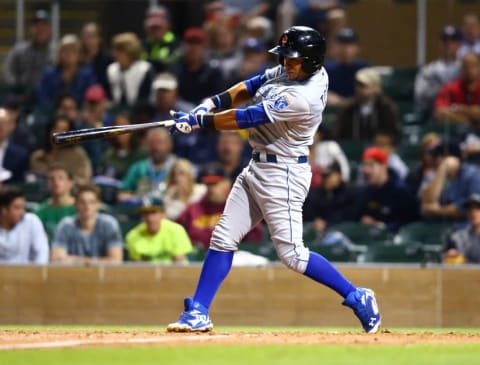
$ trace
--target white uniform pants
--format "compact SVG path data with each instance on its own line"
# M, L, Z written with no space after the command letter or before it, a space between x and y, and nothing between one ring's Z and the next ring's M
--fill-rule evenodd
M237 178L227 200L225 209L212 235L210 248L219 251L235 251L245 235L263 218L266 222L279 259L288 267L301 273L305 272L309 257L309 250L303 245L303 229L302 210L303 204L309 190L311 179L311 169L309 163L299 163L285 164L249 161L250 163Z

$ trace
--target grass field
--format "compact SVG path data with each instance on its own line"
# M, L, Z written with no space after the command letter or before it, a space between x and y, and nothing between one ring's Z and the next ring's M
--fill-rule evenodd
M375 335L362 335L358 329L294 328L244 328L218 327L213 334L166 334L161 327L35 327L3 326L0 330L0 345L8 343L24 345L25 343L62 345L62 341L81 339L94 342L78 343L72 347L0 350L0 365L29 365L33 364L70 365L88 364L99 365L196 364L221 365L285 364L294 365L327 364L337 365L344 364L376 365L391 364L408 365L425 364L472 365L480 363L480 329L391 329ZM115 342L120 339L129 341L133 338L139 340L153 340L147 343Z

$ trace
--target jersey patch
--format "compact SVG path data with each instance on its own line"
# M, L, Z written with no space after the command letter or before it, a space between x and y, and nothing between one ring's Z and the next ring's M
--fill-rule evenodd
M275 100L273 108L277 111L280 111L288 107L289 103L286 97L284 96L282 96Z

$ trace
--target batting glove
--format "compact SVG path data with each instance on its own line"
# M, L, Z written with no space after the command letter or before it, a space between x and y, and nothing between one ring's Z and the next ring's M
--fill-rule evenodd
M179 112L171 111L170 113L176 122L175 127L177 130L185 134L189 134L195 126L199 127L199 125L196 118L194 114L190 113Z
M211 112L214 108L215 110L215 105L211 99L207 99L190 111L190 113L194 115L195 116L202 114Z

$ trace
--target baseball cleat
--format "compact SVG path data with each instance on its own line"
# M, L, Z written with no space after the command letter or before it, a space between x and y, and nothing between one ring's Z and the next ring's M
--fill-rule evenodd
M167 327L167 332L207 332L213 330L213 325L208 315L208 309L201 304L194 301L192 298L188 297L184 299L184 305L185 309L177 322L169 324Z
M378 330L381 323L381 318L375 296L374 292L372 290L364 288L358 288L347 295L342 304L352 309L360 321L366 333L376 333Z

